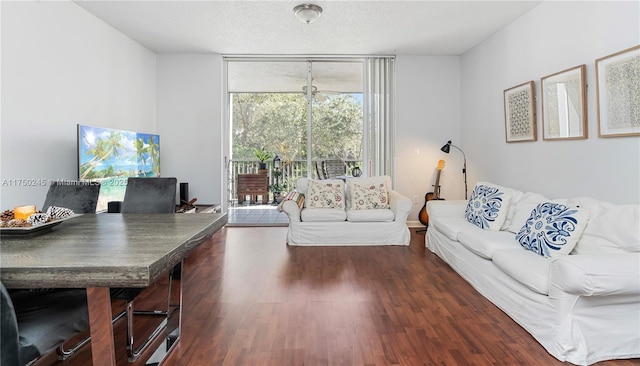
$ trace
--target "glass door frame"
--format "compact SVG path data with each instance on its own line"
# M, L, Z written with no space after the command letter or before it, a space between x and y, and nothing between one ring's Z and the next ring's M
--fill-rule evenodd
M231 125L233 111L230 104L231 100L229 91L228 68L229 62L307 62L307 85L306 89L307 105L307 177L313 177L312 169L313 153L312 145L313 101L312 81L313 77L312 68L313 62L361 62L363 66L362 84L363 96L366 89L367 78L365 74L367 57L361 56L259 56L223 55L222 72L222 101L223 105L222 112L223 119L222 128L222 147L224 163L224 171L221 178L223 190L222 194L223 212L227 212L229 206L231 202L229 182L231 167L231 142L232 138ZM364 177L368 174L368 166L367 161L369 144L366 143L369 132L369 123L367 123L368 98L364 97L363 102L362 161L362 168Z

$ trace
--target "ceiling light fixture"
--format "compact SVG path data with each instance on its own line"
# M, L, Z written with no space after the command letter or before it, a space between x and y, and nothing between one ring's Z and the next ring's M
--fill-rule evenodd
M317 87L312 85L311 91L314 95L316 94L318 90L317 91ZM304 94L307 94L307 87L305 84L302 88Z
M307 24L308 24L318 19L322 15L323 10L320 6L313 4L300 4L293 8L294 13L299 20Z

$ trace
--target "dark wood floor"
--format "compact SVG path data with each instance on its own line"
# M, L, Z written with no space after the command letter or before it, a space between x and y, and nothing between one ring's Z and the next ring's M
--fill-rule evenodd
M223 228L185 261L182 341L163 365L170 366L226 365L554 365L565 365L551 356L524 330L478 293L436 256L424 248L424 235L412 233L411 247L288 247L284 243L287 228L280 227ZM91 354L89 349L65 362L52 362L57 365L85 365ZM602 362L601 366L627 366L640 364L640 359ZM119 365L126 365L126 359L119 355ZM117 336L125 330L119 325L115 330Z

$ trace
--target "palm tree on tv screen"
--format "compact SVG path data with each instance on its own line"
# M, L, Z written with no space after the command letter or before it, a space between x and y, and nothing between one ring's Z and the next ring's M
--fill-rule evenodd
M149 136L148 141L148 147L150 154L152 162L152 169L155 177L160 175L160 163L159 150L160 146L156 142L153 137Z
M134 146L136 150L136 160L142 163L143 167L146 167L146 159L145 154L149 154L149 145L145 146L144 140L141 138L137 138L134 143ZM151 141L151 139L149 136L149 141Z
M116 157L120 155L120 151L125 148L122 142L122 135L119 131L111 130L106 139L97 139L95 147L91 149L87 150L87 154L92 156L91 160L83 165L88 164L88 167L82 173L81 179L85 179L90 178L91 172L103 161L113 156Z

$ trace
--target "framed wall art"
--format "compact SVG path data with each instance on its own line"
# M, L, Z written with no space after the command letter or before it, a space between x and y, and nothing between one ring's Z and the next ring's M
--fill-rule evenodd
M505 90L504 91L505 133L506 137L506 142L536 141L537 137L536 130L536 112L534 90L534 81L530 81Z
M600 137L640 136L640 46L636 46L598 59L596 59L596 70L598 121L598 132Z
M542 120L542 130L543 140L553 140L586 139L588 135L587 124L586 65L581 65L576 67L565 70L541 78Z

